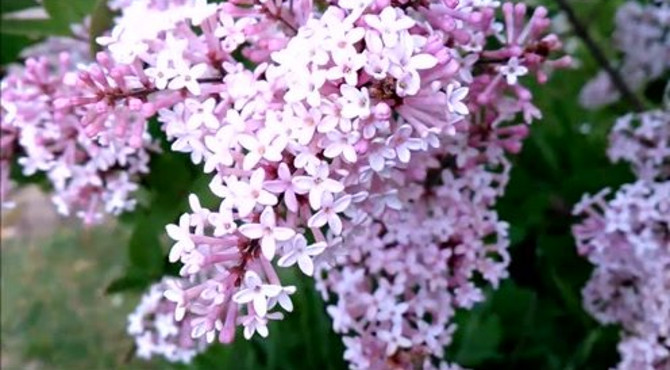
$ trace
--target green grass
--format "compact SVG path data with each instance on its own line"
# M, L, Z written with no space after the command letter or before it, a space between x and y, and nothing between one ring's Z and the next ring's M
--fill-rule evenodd
M127 234L120 227L105 226L88 230L59 223L55 235L47 238L33 237L37 230L30 228L12 238L2 238L2 300L1 305L2 335L2 369L10 370L33 369L93 370L104 369L153 369L157 366L135 360L128 362L126 358L132 345L130 338L125 335L125 318L136 302L137 297L131 295L117 296L105 296L103 292L105 286L122 272Z

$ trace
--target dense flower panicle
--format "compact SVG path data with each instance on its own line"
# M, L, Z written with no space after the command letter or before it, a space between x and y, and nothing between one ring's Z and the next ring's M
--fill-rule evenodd
M638 177L644 179L670 179L670 110L656 110L642 113L632 113L622 117L617 120L610 134L610 140L611 144L608 150L608 154L612 161L616 162L622 160L630 163Z
M112 140L103 143L91 139L86 133L86 128L81 125L83 111L76 109L57 109L58 101L78 94L73 65L81 61L71 59L85 55L75 48L71 53L65 52L60 53L58 59L42 57L28 59L24 67L14 69L2 82L2 97L3 159L14 152L24 175L32 175L39 172L45 172L54 190L53 200L62 215L75 214L87 223L95 223L106 213L117 215L122 212L133 209L136 204L131 194L139 187L136 183L138 175L148 172L148 148L151 142L149 135L144 132L141 145L135 148ZM126 120L134 120L134 113L127 109L123 111L119 110L104 123L110 127L118 127ZM38 50L48 49L54 41L50 40ZM57 51L61 46L58 42L52 45ZM3 169L3 178L10 172ZM3 166L10 166L3 161Z
M516 153L528 132L526 125L541 116L523 82L530 75L543 84L552 69L569 66L570 58L549 59L562 45L548 30L547 10L538 6L529 16L526 5L476 0L397 3L365 0L337 0L318 9L310 0L280 1L236 0L218 5L202 0L116 1L110 5L121 13L109 34L96 39L105 49L92 64L81 66L72 79L78 92L53 98L55 113L78 119L79 140L119 153L145 154L147 118L156 115L174 151L185 153L211 177L210 190L222 200L216 209L203 208L196 194L189 195L190 210L165 229L174 242L168 259L182 264L180 284L170 284L164 296L175 304L176 321L189 317L192 337L230 343L240 325L246 338L268 335L267 323L292 310L293 286L282 284L274 268L296 266L307 275L318 273L322 290L336 298L331 314L350 321L335 327L345 335L351 366L421 363L425 368L443 367L441 346L450 342L450 332L435 333L449 324L454 308L468 308L483 298L479 276L496 287L508 263L506 226L491 208L507 182L509 168L504 152ZM373 268L360 284L339 285L337 276ZM379 263L385 257L403 277L392 281ZM359 305L368 296L370 312L363 316L345 304ZM400 253L413 256L417 266L402 265ZM424 230L412 236L407 225ZM389 291L372 291L380 283Z
M670 284L670 181L651 182L644 179L625 185L615 193L609 201L605 199L606 191L591 197L587 197L576 207L576 211L587 217L573 228L579 252L587 257L596 267L590 280L583 291L585 308L602 324L619 324L624 328L623 339L619 346L622 359L618 368L622 370L644 369L655 370L667 369L670 364L670 298L667 291Z
M615 30L613 36L613 45L622 56L617 67L625 83L634 90L640 89L649 82L663 77L670 69L670 3L666 0L662 0L643 4L636 1L625 1L617 11L615 18ZM620 94L605 71L601 71L583 87L579 98L580 104L587 108L594 109L620 100Z
M464 168L497 151L518 151L527 128L502 124L521 114L528 123L540 114L517 79L531 72L544 82L548 68L566 66L569 59L547 61L546 54L561 47L557 39L541 34L549 25L542 7L535 11L528 26L524 26L525 6L503 5L507 28L498 32L493 25L495 8L434 4L416 9L421 15L398 8L344 3L327 8L321 17L309 17L303 25L286 26L287 20L276 22L287 38L279 51L267 53L269 59L250 70L231 60L218 65L210 60L188 60L192 54L171 54L173 65L207 65L200 77L221 74L220 82L203 84L195 91L184 85L188 98L157 111L175 150L189 153L194 164L203 163L205 171L215 173L209 188L223 200L217 210L202 209L193 194L192 212L182 216L178 225L168 225L168 233L176 242L170 260L183 262L181 276L199 276L198 282L169 294L183 297L184 310L201 316L202 334L226 342L233 340L235 323L245 326L244 336L267 335L266 321L281 314L272 308L291 310L290 296L296 288L282 285L271 261L278 255L278 266L296 265L309 276L320 261L337 253L337 246L354 250L350 234L387 214L404 213L415 199L402 193L408 182L426 180L414 158L433 162L439 146ZM180 27L165 37L190 48L207 43L212 36L221 44L222 33L208 34L223 22L222 7L201 24L201 40L180 34ZM471 272L461 272L454 305L466 307L481 299L481 291L470 282ZM498 194L485 186L487 174L474 177L482 184L471 197L480 198L472 207L484 207L483 213L464 213L463 217L491 217L486 209ZM504 276L504 269L485 257L480 264L492 281ZM161 82L167 95L175 78L169 67L155 65L146 74L159 75L153 68L164 68L162 76L173 76ZM480 220L483 236L498 231L497 221ZM497 37L504 45L498 50L482 51L488 37ZM470 73L478 58L489 58L476 78ZM463 260L463 271L475 271L475 258ZM461 248L475 247L480 240L469 234L472 241ZM251 33L246 40L254 48L253 28L244 28ZM393 18L395 27L388 28L382 20ZM445 139L459 134L461 144ZM506 245L503 231L499 244ZM474 109L477 115L464 119Z
M613 127L610 137L609 156L614 161L625 160L631 163L634 171L639 178L636 182L624 185L610 197L611 190L605 189L594 196L586 196L575 207L574 213L585 216L583 220L573 228L579 253L585 256L595 267L593 274L583 291L585 308L598 320L604 324L616 323L623 327L623 338L619 345L619 351L622 357L617 369L626 370L660 370L670 367L670 261L670 171L668 171L670 131L670 117L667 111L652 111L622 116Z
M128 316L127 332L134 338L137 356L145 359L149 359L155 356L161 356L172 362L189 363L196 355L204 350L206 346L203 340L192 339L190 334L192 329L190 317L186 317L179 321L174 318L175 304L164 297L163 293L168 286L179 284L178 278L164 278L161 282L152 285L149 289L141 298L140 302L133 312Z
M508 181L509 164L504 157L504 149L481 148L474 150L469 146L467 133L460 133L443 144L453 152L435 157L419 158L409 165L417 168L417 176L409 180L398 197L406 206L401 210L388 211L370 221L347 239L344 257L337 259L335 268L325 263L320 264L317 285L326 300L332 301L327 310L332 319L335 331L342 334L346 349L345 356L353 369L424 368L443 368L447 366L444 357L444 348L450 344L455 325L451 322L457 308L470 308L484 298L481 284L475 283L476 278L497 287L500 280L507 276L508 256L508 225L500 220L492 207Z
M622 325L622 338L618 347L621 358L617 370L661 370L670 368L670 226L670 111L666 109L628 114L618 119L610 132L608 154L612 162L627 161L638 179L612 193L608 188L594 195L587 195L574 207L574 213L583 217L582 221L573 227L579 253L589 260L595 267L590 280L583 290L584 307L601 323ZM625 82L637 91L649 82L662 77L670 69L670 3L663 0L646 6L630 1L620 6L616 18L615 45L623 54L620 69ZM617 101L620 97L609 78L603 71L596 78L584 87L579 98L583 106L594 108Z

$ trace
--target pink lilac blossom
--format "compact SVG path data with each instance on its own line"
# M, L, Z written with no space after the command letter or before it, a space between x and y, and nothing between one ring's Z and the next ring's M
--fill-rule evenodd
M146 148L146 119L156 116L174 151L188 153L193 163L212 175L210 190L222 200L216 209L203 209L196 194L188 196L191 209L165 230L174 243L169 254L170 262L180 262L182 281L165 289L165 297L175 304L175 321L189 316L192 338L230 343L240 325L245 338L268 335L267 323L294 309L290 298L297 288L282 283L275 268L297 265L307 275L318 273L324 293L350 295L346 289L363 289L362 296L375 296L371 286L389 279L378 265L366 284L339 287L322 271L332 265L332 276L364 269L386 257L405 275L371 301L367 317L342 311L339 315L359 322L334 325L345 334L350 365L396 363L403 368L418 361L424 368L445 367L439 347L450 341L450 319L454 308L469 308L484 297L480 286L473 282L479 276L496 287L508 263L506 226L491 208L507 181L509 167L504 152L518 153L530 123L541 115L523 81L531 76L543 84L552 70L570 65L570 57L549 58L561 49L561 41L548 32L547 10L538 6L528 17L526 5L483 0L404 2L357 0L334 1L319 7L307 0L289 2L240 0L214 5L202 0L117 1L110 4L120 12L110 33L96 40L106 50L97 55L96 62L80 67L74 76L78 93L54 97L53 102L57 114L74 112L88 143L138 151ZM392 256L408 251L416 259L417 267L403 265ZM403 224L426 228L412 239ZM347 310L345 299L338 299L334 310ZM379 250L370 250L360 235L377 244ZM342 262L342 254L357 255L359 259ZM434 271L416 272L418 266L435 266ZM364 319L374 323L366 331ZM504 23L495 22L499 13Z
M488 283L495 288L507 275L506 269L509 263L508 244L508 225L500 220L492 207L508 182L510 165L504 155L504 149L488 142L481 148L471 143L479 134L475 132L460 132L444 142L442 147L449 148L448 152L420 156L409 164L408 175L398 197L405 206L400 210L389 210L367 222L365 227L354 231L341 248L347 252L338 258L318 263L317 286L326 301L330 301L327 311L333 320L334 330L342 335L346 350L344 355L352 369L372 369L445 368L450 365L446 362L444 350L451 342L456 327L452 320L457 309L467 309L484 299L483 286ZM474 283L478 279L486 283Z
M137 356L144 359L150 359L156 356L161 356L171 362L189 363L195 356L206 348L204 340L193 340L190 334L192 329L191 318L187 316L178 321L174 318L175 304L164 297L163 293L168 286L179 284L179 279L166 277L161 281L151 286L143 296L134 311L128 316L127 329L128 334L134 338Z
M21 129L16 118L17 113L21 113L16 105L8 99L5 102L5 94L9 91L4 80L0 84L3 97L0 101L0 144L0 209L14 208L14 203L8 199L12 188L10 177L12 163L20 151L18 141ZM36 58L43 57L48 59L54 65L58 64L60 54L67 51L71 60L84 60L88 54L87 45L80 40L69 37L51 37L44 41L26 48L20 54L22 58ZM85 39L87 35L86 20L83 25L75 25L71 27L74 35ZM24 70L15 65L10 65L8 74L18 75L22 74Z
M29 176L39 172L45 173L54 191L53 200L59 213L66 215L75 215L88 224L99 222L105 212L115 215L134 208L135 204L132 194L137 188L138 176L148 172L148 150L152 140L146 132L136 148L114 140L104 142L92 140L80 123L86 118L83 111L75 108L59 109L57 102L79 94L80 87L77 82L74 65L85 61L77 59L85 55L87 43L67 43L73 47L69 52L56 53L57 56L28 58L24 66L12 68L8 76L2 80L3 176L3 188L7 180L9 164L5 158L15 155L24 175ZM137 121L139 115L128 108L118 110L101 124L120 129L124 122ZM62 48L62 43L56 39L51 39L37 49L43 51L52 48L56 51Z
M610 132L610 144L608 154L612 162L625 161L630 163L638 177L644 179L670 179L670 110L656 110L640 114L629 114L618 119Z
M634 90L642 88L649 82L663 77L670 69L670 2L663 0L648 4L644 4L631 0L623 3L617 11L615 18L615 30L613 36L613 45L622 56L617 67L627 85ZM601 70L596 76L583 87L579 99L581 105L590 109L595 109L618 101L620 97L608 75Z
M528 123L540 115L532 103L530 93L517 82L527 74L533 74L543 83L549 68L567 66L569 59L547 60L547 54L561 47L556 37L541 35L549 24L544 9L538 8L524 27L525 6L506 4L501 9L507 19L505 32L496 31L493 23L495 8L433 4L408 11L399 8L345 3L327 8L319 18L310 17L300 27L271 19L285 37L273 52L258 53L254 27L246 40L251 49L242 49L251 59L260 54L269 59L249 71L208 40L222 36L209 33L221 26L223 6L207 19L199 37L179 27L165 39L182 40L186 49L209 43L215 48L206 54L226 59L219 66L217 59L190 60L192 54L171 54L173 65L205 63L205 76L220 75L218 83L201 84L203 91L187 89L191 102L165 98L172 104L157 111L175 150L189 153L194 163L204 163L206 170L214 172L210 190L223 199L217 210L207 210L208 217L193 217L197 212L184 214L179 225L168 225L168 232L175 241L170 260L182 262L182 277L198 276L200 282L169 291L187 311L202 317L200 333L227 343L233 339L236 324L246 327L243 333L267 335L266 322L282 314L274 309L292 310L290 296L296 288L282 285L271 261L279 255L278 266L298 264L303 273L312 274L314 262L337 253L337 247L355 251L352 234L387 214L410 213L414 198L402 190L413 177L414 158L434 163L440 146L464 169L489 155L499 164L498 152L518 150L527 130L523 125L502 125L521 114ZM478 268L494 284L505 275L505 229L486 208L499 193L487 186L487 181L505 183L492 174L473 175L473 202L464 204L461 222L477 224L456 253L464 255L462 271L453 272L454 307L470 307L484 296L469 279ZM503 41L502 49L483 51L483 44L491 36ZM398 346L380 352L388 358L407 343L394 328ZM486 246L480 238L499 232L500 245ZM478 58L486 59L476 77L470 72ZM382 27L379 19L396 18L394 29ZM447 139L460 134L462 147ZM432 325L447 325L449 314ZM490 255L499 252L502 257L493 260ZM433 357L423 356L428 367ZM465 120L473 108L478 113ZM204 124L215 119L219 126ZM481 245L481 251L467 251Z
M476 166L480 156L497 158L496 151L518 151L527 128L503 123L521 114L527 123L540 116L518 79L531 73L544 83L549 69L569 65L569 59L548 60L547 55L561 46L554 36L542 36L549 24L544 8L538 8L525 26L525 5L503 4L506 28L499 32L494 25L495 5L427 3L406 8L366 2L333 4L320 15L313 11L310 3L295 2L293 11L281 3L236 2L219 5L185 1L135 5L158 17L180 11L169 30L159 23L136 35L123 36L141 21L123 17L105 41L110 49L111 63L123 66L144 85L129 91L147 98L140 111L148 115L156 111L174 150L190 154L193 162L214 175L209 188L222 199L218 210L205 210L192 201L192 213L183 214L178 225L167 225L168 235L176 241L169 258L182 263L181 275L195 280L168 289L165 296L177 303L177 316L195 315L193 335L227 343L234 339L236 325L244 326L244 336L267 335L267 321L283 317L277 307L291 312L294 287L282 285L272 261L278 255L278 266L297 265L307 274L339 248L355 249L351 235L388 214L405 213L417 198L401 190L411 181L422 182L421 173L411 173L416 161L435 163L438 146L454 157L459 169ZM463 237L463 268L454 273L454 307L468 307L483 298L480 289L468 280L476 270L494 284L505 275L505 229L486 208L498 194L486 182L505 183L486 173L474 177L473 206L464 205L463 223L474 222L482 228ZM381 352L389 358L408 345L401 328L386 328L379 335L398 344ZM500 243L488 247L478 238L499 232ZM256 64L250 70L231 56L232 49ZM496 50L483 50L487 38L497 38L503 46ZM470 156L454 153L463 149L447 138L459 135ZM91 107L73 99L63 106ZM430 324L446 326L449 316ZM473 76L474 64L481 58L478 74ZM431 355L423 356L427 367L433 362ZM482 252L465 250L480 244ZM393 28L384 24L387 19L395 19ZM99 128L92 135L105 135L105 129ZM469 265L480 258L479 267ZM499 260L489 255L500 252Z
M670 174L668 170L670 130L670 114L666 111L652 111L638 114L630 114L619 119L611 132L609 154L613 161L624 160L630 162L639 179L633 183L624 185L614 194L608 188L592 196L585 195L581 202L575 206L574 213L585 217L573 230L579 253L596 266L593 274L583 291L585 308L602 324L619 324L623 328L619 351L622 359L617 368L623 370L661 370L670 368Z

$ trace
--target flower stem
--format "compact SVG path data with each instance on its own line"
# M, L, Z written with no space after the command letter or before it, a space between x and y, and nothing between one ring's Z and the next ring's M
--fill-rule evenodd
M577 17L574 10L567 0L555 0L559 7L565 12L568 19L572 25L576 33L584 42L586 46L598 64L606 71L615 87L617 88L625 99L629 101L635 111L644 111L644 105L626 83L619 72L611 65L603 52L590 35L586 27Z

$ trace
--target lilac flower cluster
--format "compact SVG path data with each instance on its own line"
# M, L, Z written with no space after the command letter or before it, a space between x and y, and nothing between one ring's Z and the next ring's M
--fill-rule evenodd
M143 295L140 302L134 311L128 317L127 333L134 338L137 356L144 359L149 359L155 356L161 356L172 362L189 363L196 355L204 350L206 343L202 340L195 340L191 338L190 320L176 320L174 314L175 304L165 298L163 294L168 285L175 282L175 278L166 278L151 286L147 292Z
M332 318L335 331L342 334L346 350L344 355L353 369L458 368L445 362L443 349L450 344L456 326L451 322L457 308L469 308L484 299L483 283L497 287L500 280L507 276L508 256L508 225L500 220L492 207L508 182L510 165L505 158L505 151L499 144L489 141L473 144L476 140L489 137L490 133L478 138L478 132L458 132L444 142L445 151L437 151L414 159L399 198L404 205L402 210L390 210L374 217L347 239L344 254L337 260L335 268L325 263L320 264L317 285L326 301L332 301L327 310Z
M103 140L94 140L80 123L88 118L85 112L76 108L58 109L59 101L78 95L85 82L78 78L74 68L76 64L85 62L87 44L81 41L64 43L58 39L54 39L32 49L30 53L48 51L47 56L28 58L23 67L14 67L0 85L2 96L2 153L1 158L2 174L1 185L4 205L11 161L16 157L24 175L29 176L38 173L45 173L54 191L53 199L59 213L66 215L74 214L88 224L99 222L104 212L116 215L134 208L135 204L132 194L138 187L137 180L140 175L148 172L149 150L152 141L148 134L143 134L140 144L132 147L113 139ZM119 129L123 120L132 120L136 114L128 109L117 111L100 124ZM70 47L68 52L58 52L66 45ZM102 80L109 78L99 75Z
M81 141L134 161L119 161L127 180L144 171L139 164L149 146L147 119L156 116L174 151L185 153L211 177L210 190L222 200L216 209L203 208L197 194L189 195L190 210L165 229L174 242L168 258L181 263L181 279L167 282L164 295L175 306L175 317L194 339L230 343L241 325L246 338L268 335L267 322L283 318L279 308L292 312L291 296L297 288L282 283L275 268L297 266L306 275L317 273L323 295L336 297L338 304L329 308L337 330L345 335L351 367L419 364L425 368L444 367L442 346L450 342L450 322L454 308L468 308L484 298L478 280L494 285L507 275L507 227L491 208L507 182L509 166L504 153L519 151L529 123L541 116L528 89L521 84L527 74L543 84L552 70L570 65L570 57L552 58L562 48L557 36L548 33L547 10L538 6L530 15L525 5L488 0L438 1L342 0L316 4L309 0L235 0L215 5L203 0L115 0L110 5L120 12L110 33L96 40L104 49L92 63L61 79L66 93L49 96L49 112L71 118ZM114 186L119 191L132 192L132 186ZM364 314L358 312L363 303L370 309Z
M610 132L610 143L608 154L611 160L615 162L622 161L630 162L638 178L649 180L658 179L670 179L670 109L645 112L645 114L628 114L618 119Z
M618 68L625 83L635 91L650 82L663 77L670 69L670 1L662 0L644 4L632 0L623 3L616 13L613 40L614 46L621 56ZM606 72L601 70L596 76L583 87L579 99L582 106L593 109L616 102L620 99L620 94Z
M516 152L528 130L523 126L502 126L520 114L529 122L539 115L528 90L518 84L518 78L532 71L543 83L547 68L566 66L570 59L548 61L547 54L561 47L556 37L541 35L548 26L545 9L539 7L525 26L525 6L506 4L501 8L506 20L504 30L495 29L494 7L436 3L403 8L364 2L329 6L320 17L310 16L299 26L286 19L267 18L269 2L245 8L243 16L254 15L248 23L271 21L286 37L261 49L256 33L269 29L247 26L237 45L251 45L240 52L260 64L250 71L235 61L224 61L218 69L211 65L218 55L227 56L225 33L216 32L231 22L227 17L242 11L227 4L214 9L199 23L202 34L196 36L179 27L165 38L187 50L209 42L215 48L199 61L197 53L170 53L162 63L160 51L154 65L144 69L172 106L157 110L175 150L190 153L193 163L204 163L204 170L215 174L209 188L222 199L218 210L203 209L195 195L191 196L191 213L184 214L177 225L168 225L167 232L175 242L169 259L182 262L181 274L198 282L173 287L166 293L182 310L193 314L194 333L225 342L232 341L236 325L243 325L246 338L256 333L267 335L266 321L282 317L273 307L292 311L290 296L296 288L282 285L271 261L278 255L277 265L284 268L296 264L307 276L313 273L315 261L337 253L338 246L350 251L352 232L368 228L372 221L400 211L412 216L411 205L422 196L405 194L409 182L426 180L418 169L427 161L440 167L434 156L451 154L463 169L470 167L504 149ZM465 186L472 181L471 195L453 195L480 199L463 205L463 224L477 223L472 235L462 235L464 245L456 252L465 267L453 276L457 305L466 307L481 299L481 291L467 280L479 269L493 282L503 277L507 258L494 259L496 251L504 256L505 236L491 246L482 246L480 251L466 251L483 240L477 238L504 230L487 209L495 196L486 182L493 175L476 172L472 180L447 186ZM499 50L483 50L490 37L503 42ZM291 14L284 4L275 4L270 14ZM190 92L184 102L175 102L179 89ZM219 74L223 83L197 83ZM445 324L447 317L434 322L435 327ZM485 207L480 213L468 208Z
M670 174L668 170L670 133L670 111L651 111L643 113L626 115L618 120L611 133L609 155L613 161L623 160L630 161L639 179L633 183L624 185L609 198L610 190L606 189L593 196L586 196L575 206L574 214L584 215L584 220L573 228L579 253L596 266L593 275L583 291L585 308L602 324L616 323L623 327L622 340L619 345L621 360L617 369L626 370L659 370L670 368Z

